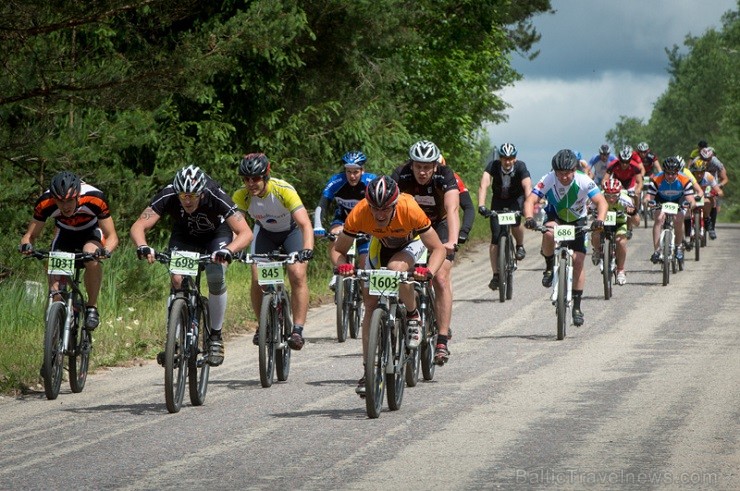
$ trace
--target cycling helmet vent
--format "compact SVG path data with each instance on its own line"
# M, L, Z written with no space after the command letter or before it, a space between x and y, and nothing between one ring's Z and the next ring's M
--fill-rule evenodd
M410 147L409 154L410 159L414 161L428 163L436 163L440 157L441 153L437 146L433 142L426 140L421 140Z

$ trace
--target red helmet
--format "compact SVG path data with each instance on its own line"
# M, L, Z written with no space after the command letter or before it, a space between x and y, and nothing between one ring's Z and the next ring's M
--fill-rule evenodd
M623 187L621 182L617 179L612 178L604 182L602 186L603 190L605 194L618 194L622 191Z

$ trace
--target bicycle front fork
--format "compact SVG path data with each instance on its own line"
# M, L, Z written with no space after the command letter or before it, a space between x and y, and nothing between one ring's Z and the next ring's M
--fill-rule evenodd
M566 261L566 303L569 304L572 300L572 286L573 280L572 251L568 249L567 253L568 255ZM560 258L558 258L555 262L553 269L553 278L551 298L552 303L556 304L558 298L559 280Z

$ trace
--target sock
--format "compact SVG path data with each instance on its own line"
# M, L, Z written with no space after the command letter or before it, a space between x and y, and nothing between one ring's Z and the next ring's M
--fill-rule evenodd
M303 326L294 324L292 331L302 335L303 330Z
M209 308L211 327L211 331L221 331L225 315L227 299L227 293L225 292L221 295L217 295L209 294Z
M437 344L442 344L446 346L447 346L448 342L448 337L445 335L441 335L440 333L437 337Z
M419 315L418 312L418 308L412 311L408 311L407 314L407 318L410 318Z
M551 271L553 270L554 266L554 254L549 256L545 256L546 264L546 270Z
M713 229L716 223L717 213L717 209L713 207L711 210L710 214L710 218L712 227Z
M573 309L576 310L580 310L582 296L583 290L574 290L572 291L573 297Z

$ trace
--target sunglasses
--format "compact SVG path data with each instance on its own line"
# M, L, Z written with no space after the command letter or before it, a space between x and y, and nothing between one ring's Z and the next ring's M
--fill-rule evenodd
M383 208L379 208L371 205L369 205L369 207L372 211L379 212L387 212L391 211L394 207L394 205L388 206Z
M244 182L255 183L259 182L263 180L263 177L261 176L244 176L243 178Z
M666 172L664 173L668 176L674 177L677 176L678 173L676 172Z
M605 197L608 199L615 199L619 198L619 194L605 193Z
M191 193L180 192L178 195L179 199L184 200L188 199L193 200L194 200L200 197L202 195L199 193Z

